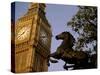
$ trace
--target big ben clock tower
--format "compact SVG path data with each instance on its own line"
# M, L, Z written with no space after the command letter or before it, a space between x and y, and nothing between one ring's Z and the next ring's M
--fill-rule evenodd
M48 61L48 55L50 54L51 38L52 34L51 32L51 28L50 23L49 25L47 18L46 20L45 11L46 5L42 3L30 3L30 5L26 14L17 20L15 27L15 52L14 69L13 66L11 67L13 68L12 71L15 72L19 73L22 72L39 72L48 71L48 67L47 63L48 65L47 59ZM12 49L14 49L13 47Z

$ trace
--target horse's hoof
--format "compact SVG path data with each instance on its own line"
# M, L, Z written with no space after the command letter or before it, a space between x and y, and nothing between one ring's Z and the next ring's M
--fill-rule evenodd
M55 59L50 59L52 58L49 59L51 63L57 63L59 62Z
M50 60L52 64L53 63L58 63L58 61L56 60Z
M64 65L63 68L66 70L68 70L68 67Z

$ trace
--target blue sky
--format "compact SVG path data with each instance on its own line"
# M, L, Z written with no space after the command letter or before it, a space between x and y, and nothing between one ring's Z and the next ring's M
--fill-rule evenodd
M71 20L72 17L76 14L78 10L77 6L69 5L65 5L51 4L47 4L46 7L47 5L46 10L46 16L50 24L51 24L53 37L52 38L51 48L51 52L55 52L57 47L60 45L61 41L56 40L55 37L56 35L64 31L68 31L75 37L77 37L77 34L75 32L71 31L71 29L67 26L67 22L70 20ZM17 2L15 8L16 8L15 13L15 18L16 20L22 16L26 13L29 6L29 3L24 3L26 2L22 3L24 2L19 3L21 2ZM60 60L59 63L53 64L51 64L48 70L51 71L64 71L63 67L64 63L64 62Z

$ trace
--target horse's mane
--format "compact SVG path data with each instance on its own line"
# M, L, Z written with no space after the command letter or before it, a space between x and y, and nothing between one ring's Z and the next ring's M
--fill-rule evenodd
M73 47L75 42L75 38L73 36L70 32L67 32L69 36L69 39L71 43L72 48Z

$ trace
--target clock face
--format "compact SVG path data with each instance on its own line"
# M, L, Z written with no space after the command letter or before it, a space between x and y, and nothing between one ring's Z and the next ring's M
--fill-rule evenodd
M45 30L41 29L40 32L40 41L44 44L46 45L48 41L48 36Z
M27 26L22 28L18 31L16 38L18 40L23 40L27 38L27 37L30 32L30 27Z

